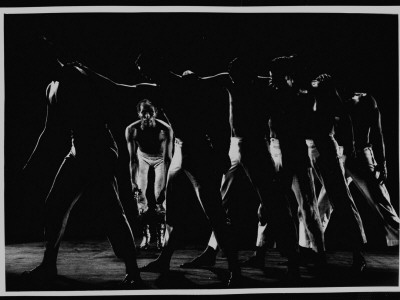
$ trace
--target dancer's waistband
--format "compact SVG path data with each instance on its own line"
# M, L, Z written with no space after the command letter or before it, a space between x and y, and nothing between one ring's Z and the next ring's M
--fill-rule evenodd
M163 155L159 153L155 154L152 154L146 153L140 150L140 148L138 148L137 151L137 155L145 158L154 159L161 159L159 158L163 159L164 157Z

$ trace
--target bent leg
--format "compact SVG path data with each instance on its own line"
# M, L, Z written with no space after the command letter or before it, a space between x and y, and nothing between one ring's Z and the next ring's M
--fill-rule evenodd
M233 272L237 272L239 268L237 257L237 252L234 246L233 233L230 227L227 215L222 205L222 200L220 190L220 180L213 169L208 164L202 163L204 161L195 162L192 163L188 162L185 172L192 183L203 210L211 225L219 245L226 255L228 259L229 269Z

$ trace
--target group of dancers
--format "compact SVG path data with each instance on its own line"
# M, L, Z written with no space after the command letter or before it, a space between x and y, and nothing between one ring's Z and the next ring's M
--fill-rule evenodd
M46 95L48 100L46 125L31 157L35 155L41 144L64 135L71 135L71 149L60 166L45 202L45 249L43 259L39 266L22 274L27 279L53 280L57 274L57 255L70 211L82 194L93 187L102 195L92 212L101 215L105 230L116 255L125 262L126 276L120 285L121 289L143 288L140 272L168 272L172 256L179 240L179 213L181 175L188 178L213 231L208 245L201 255L183 264L183 269L214 265L219 247L226 256L230 275L227 287L239 287L242 277L235 235L226 208L235 197L231 188L238 169L242 168L255 191L260 203L258 211L259 225L255 254L245 263L253 267L263 267L269 239L275 242L281 254L287 258L287 279L297 281L300 277L300 246L311 248L315 253L314 262L317 269L323 273L327 265L324 233L332 213L337 214L343 227L338 227L343 242L353 254L352 271L358 274L366 268L366 262L362 252L366 239L361 217L349 189L352 180L384 228L387 246L398 245L399 219L384 184L387 174L384 143L379 109L374 97L362 91L347 91L339 94L334 78L327 74L308 74L296 56L280 56L269 62L267 76L257 75L257 62L247 56L239 56L229 63L225 72L214 75L195 73L189 70L180 75L175 72L167 59L143 53L135 63L147 82L131 85L118 83L78 62L64 63L58 60L54 80L47 86ZM132 190L143 224L141 248L147 249L153 232L161 252L157 259L139 269L134 238L120 201L115 174L118 150L113 138L112 123L119 122L119 115L126 104L137 103L138 120L127 127L125 133L129 153ZM149 169L154 171L154 180L148 181ZM316 180L322 187L317 195ZM156 118L161 113L165 119Z

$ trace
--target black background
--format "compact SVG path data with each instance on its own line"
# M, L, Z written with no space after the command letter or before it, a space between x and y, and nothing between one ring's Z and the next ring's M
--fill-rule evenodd
M25 175L20 171L29 156L44 125L45 109L44 91L49 81L48 53L40 46L38 40L43 34L50 39L71 58L78 60L119 82L134 83L142 81L134 65L134 61L138 54L149 49L166 49L174 58L174 71L179 73L189 68L200 75L209 75L226 70L227 63L237 55L246 54L251 55L260 61L260 74L266 74L267 62L274 57L296 53L311 60L315 72L327 72L332 74L341 86L350 83L361 91L370 92L375 96L381 109L383 130L386 142L389 177L387 185L393 204L398 212L399 179L398 168L398 15L352 14L266 14L200 13L79 13L67 14L52 14L4 15L5 41L5 221L6 243L42 239L42 212L44 199L61 159L66 152L49 154L34 170ZM119 183L121 199L130 220L135 226L135 210L129 193L128 158L123 134L125 126L137 119L133 104L114 131L120 150L120 166ZM78 203L72 214L65 238L98 236L98 222L91 211L98 196L95 191ZM248 184L243 181L238 192L236 219L240 220L239 233L245 244L254 243L257 221L255 217L257 205L254 195L248 193ZM205 220L189 188L183 183L182 194L185 199L183 208L188 210L182 222L188 222L188 239L204 242L209 233L205 228ZM246 234L246 230L251 230L252 234Z

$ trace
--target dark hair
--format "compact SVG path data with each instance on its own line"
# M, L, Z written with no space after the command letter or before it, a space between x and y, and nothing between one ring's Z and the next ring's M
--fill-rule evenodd
M299 67L298 64L298 60L296 55L293 55L289 56L285 56L277 57L272 60L270 64L270 71L274 73L276 73L290 75L297 73Z
M153 107L155 113L156 115L158 111L157 109L152 103L151 101L147 99L142 99L144 100L139 101L136 107L137 108L137 112L140 113L140 112L142 105L147 105Z

